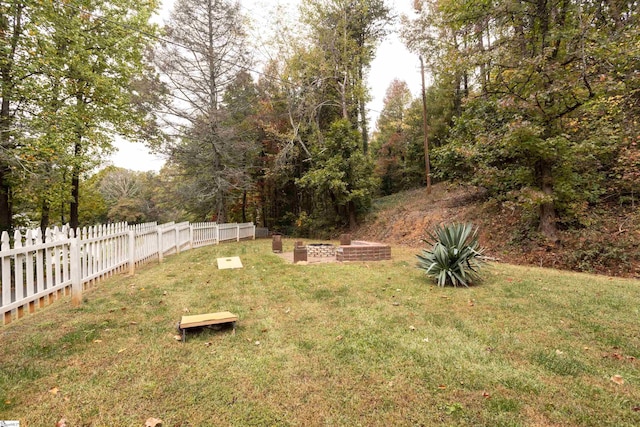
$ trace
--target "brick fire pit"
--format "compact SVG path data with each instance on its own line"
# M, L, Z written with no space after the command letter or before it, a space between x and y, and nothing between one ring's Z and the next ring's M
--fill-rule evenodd
M281 253L281 256L293 263L303 262L308 263L316 263L352 261L368 261L391 260L391 249L389 245L376 242L346 240L341 237L341 244L338 246L328 243L310 243L306 245L301 241L295 242L294 253Z
M342 245L336 249L336 260L340 262L345 261L366 261L391 260L391 249L389 245L387 245L375 242L359 241L352 241L350 245Z

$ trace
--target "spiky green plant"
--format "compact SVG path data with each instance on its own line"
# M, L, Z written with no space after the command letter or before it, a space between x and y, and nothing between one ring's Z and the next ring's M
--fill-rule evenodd
M430 250L424 249L421 254L417 254L418 262L418 268L423 269L427 275L437 281L438 286L451 285L455 287L459 285L467 286L479 283L481 279L480 270L486 263L481 259L483 252L478 240L478 230L470 223L457 223L443 226L437 225L434 233L429 233L429 240L424 240L424 242L433 246Z

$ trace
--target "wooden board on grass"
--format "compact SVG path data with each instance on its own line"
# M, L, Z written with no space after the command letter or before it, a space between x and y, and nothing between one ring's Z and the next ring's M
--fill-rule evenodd
M243 268L242 262L241 262L240 258L236 256L236 257L221 258L217 258L217 261L218 269L228 269Z
M235 322L238 320L238 316L230 312L226 311L227 312L207 313L209 314L196 315L182 316L180 323L180 328L183 329L211 325Z

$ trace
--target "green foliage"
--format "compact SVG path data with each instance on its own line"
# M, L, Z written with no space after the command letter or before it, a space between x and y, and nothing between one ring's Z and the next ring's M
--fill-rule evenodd
M557 224L584 224L588 205L600 202L609 190L613 195L634 192L636 156L631 148L639 133L637 121L639 77L637 73L639 44L638 8L632 3L616 3L614 7L606 7L599 3L574 3L557 0L539 3L511 2L498 9L485 0L439 1L423 2L419 17L407 23L403 33L409 46L428 59L437 81L449 84L453 115L447 144L433 149L433 164L437 178L462 180L486 187L494 197L519 203L537 217L540 231L547 237L555 238Z
M46 226L49 217L60 211L62 220L70 219L63 214L70 210L72 226L77 225L80 182L86 173L98 165L111 150L115 133L133 140L142 140L142 130L149 125L149 111L140 110L132 85L134 81L141 81L148 70L144 65L143 54L149 46L157 28L149 21L159 4L155 1L113 0L70 0L63 2L10 1L0 3L0 68L2 76L0 123L0 229L8 229L12 225L6 218L12 208L21 213L38 211L42 225Z
M442 287L449 285L456 287L461 285L466 287L481 282L480 270L484 263L481 258L483 251L479 244L478 237L478 228L474 229L473 224L468 223L464 224L459 223L443 226L437 225L434 234L429 234L430 241L424 241L434 246L430 249L425 249L422 253L417 255L418 261L418 268L424 270L427 276L436 280L438 285Z
M343 119L333 123L324 138L322 146L314 146L313 163L309 170L300 178L296 182L299 187L307 190L316 200L316 206L329 206L334 205L339 211L333 214L328 210L315 209L314 215L320 218L333 218L336 214L334 223L345 225L354 220L358 214L367 210L371 204L371 198L376 186L376 181L372 174L373 166L371 161L360 149L360 134L353 129L349 121Z

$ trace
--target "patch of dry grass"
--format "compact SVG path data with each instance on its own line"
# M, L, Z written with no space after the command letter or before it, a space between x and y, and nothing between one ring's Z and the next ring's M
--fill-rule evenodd
M640 425L639 359L640 355L638 282L539 269L497 265L488 270L486 284L470 289L432 287L415 267L415 249L393 248L393 261L293 266L271 253L269 240L216 246L189 251L141 269L134 277L118 276L103 282L86 294L85 304L73 309L68 298L0 329L0 419L20 419L23 426L52 426L64 416L71 426L141 426L151 416L163 419L165 426L334 425L354 426L421 425ZM230 310L241 317L236 332L205 329L188 335L186 344L174 341L175 326L187 308L190 314ZM216 258L240 255L244 269L217 271ZM626 381L620 386L609 379L618 374Z

